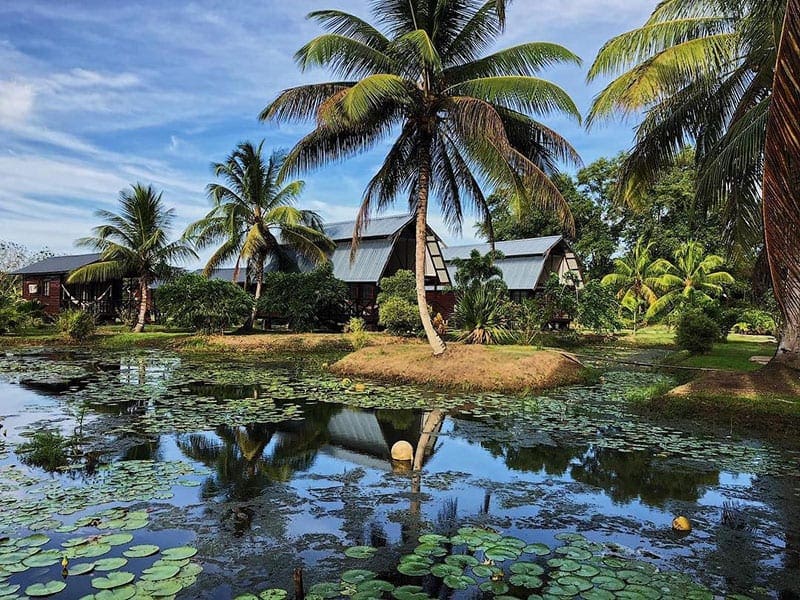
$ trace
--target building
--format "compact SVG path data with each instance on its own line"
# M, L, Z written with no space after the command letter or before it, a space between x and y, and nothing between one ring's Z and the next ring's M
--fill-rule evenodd
M68 284L67 280L70 274L79 268L100 261L100 253L50 257L13 272L12 275L19 276L22 281L22 295L25 300L37 301L43 305L45 314L55 318L61 311L71 308L81 309L92 313L99 319L114 319L123 304L123 283L122 279L82 284Z
M378 320L376 300L381 279L404 269L415 271L415 223L413 214L373 218L363 230L355 256L351 262L351 247L355 221L338 222L325 225L325 233L337 244L330 257L335 277L348 284L350 316L364 317L368 324L375 325ZM429 301L435 309L442 289L452 285L443 254L443 245L438 235L428 226L425 278ZM234 268L217 269L211 277L233 281ZM241 267L236 283L250 290L255 286L247 283L246 269ZM314 268L309 262L297 257L298 269L305 271ZM265 267L266 271L278 271L278 265L274 261Z
M518 302L534 296L543 286L552 273L557 274L563 283L581 285L585 282L580 262L566 240L561 235L500 242L495 243L495 249L505 256L494 263L502 272L504 281L508 288L512 300ZM468 259L474 249L484 256L492 250L490 244L474 244L445 248L444 255L448 266L455 279L457 270L453 263L453 259ZM570 317L564 314L563 323L569 322Z

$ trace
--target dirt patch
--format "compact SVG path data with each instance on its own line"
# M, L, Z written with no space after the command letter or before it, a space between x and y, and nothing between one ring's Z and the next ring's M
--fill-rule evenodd
M718 372L708 373L686 384L671 390L668 395L673 397L701 395L725 396L733 398L756 400L765 397L784 398L796 400L800 400L800 372L784 367L769 366L757 371L744 373Z
M554 351L539 351L528 348L508 347L492 347L451 344L443 356L433 357L427 344L406 343L387 346L365 348L349 355L331 366L331 371L342 376L431 385L442 388L515 392L533 389L551 388L585 381L587 371L577 359L566 353Z

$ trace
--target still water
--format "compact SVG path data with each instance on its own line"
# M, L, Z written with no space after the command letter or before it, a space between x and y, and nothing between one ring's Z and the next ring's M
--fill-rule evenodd
M554 549L572 534L606 563L629 561L646 574L619 591L581 590L583 597L658 598L649 580L657 572L681 573L718 594L794 598L800 590L800 473L797 453L785 447L686 424L655 423L638 416L624 398L627 391L653 383L660 374L608 371L597 383L529 397L506 397L496 394L440 394L408 386L368 385L363 393L324 372L321 357L277 358L259 363L185 358L163 352L112 355L58 354L40 351L0 356L0 588L0 598L20 596L33 584L64 583L56 598L115 597L227 598L268 588L293 589L293 570L302 568L306 590L356 569L368 569L393 585L418 584L426 589L422 597L521 597L544 593L579 596L577 588L551 583L551 589L497 588L492 591L431 586L431 578L402 575L395 568L425 534L454 535L466 526ZM67 441L67 464L53 471L31 463L20 447L41 431L59 432ZM391 461L390 448L398 441L408 441L416 452L419 470ZM689 516L694 530L686 536L671 531L674 516ZM583 550L570 547L559 556L580 557ZM345 550L363 546L367 560ZM589 579L598 569L588 565L580 571ZM59 560L68 555L66 579Z

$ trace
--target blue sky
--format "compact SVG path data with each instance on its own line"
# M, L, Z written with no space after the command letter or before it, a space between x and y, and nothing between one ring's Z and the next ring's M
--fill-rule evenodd
M118 191L136 180L163 188L165 201L178 210L177 231L210 208L203 189L211 179L209 164L222 160L238 141L266 138L268 147L290 147L308 125L272 126L259 123L256 115L281 89L302 83L327 79L324 72L301 73L292 62L293 52L321 31L304 17L311 9L338 8L368 17L368 0L222 0L111 2L104 0L4 0L0 5L0 239L22 242L34 250L44 245L57 252L73 251L75 238L90 234L96 208L114 209ZM585 66L553 69L543 75L565 87L585 113L597 88L584 85L585 70L602 43L615 34L641 24L656 0L516 0L510 8L508 29L498 46L536 40L559 42L583 57ZM308 184L303 203L331 221L352 218L365 184L380 162L382 147L372 153L304 176ZM615 123L585 132L580 125L562 119L545 120L572 141L587 164L599 156L615 154L631 144L631 124ZM463 240L473 238L471 222L465 223ZM438 227L447 242L462 241ZM434 208L432 223L440 222Z

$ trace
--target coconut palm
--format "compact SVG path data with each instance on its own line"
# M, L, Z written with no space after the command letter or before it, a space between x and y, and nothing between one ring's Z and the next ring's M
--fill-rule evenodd
M336 246L324 233L320 216L312 211L298 209L294 206L304 188L304 182L299 180L284 184L279 181L279 173L285 159L285 153L275 152L267 159L263 158L263 141L256 146L249 142L239 144L223 163L214 163L213 173L225 183L210 183L206 189L215 206L207 215L187 228L184 237L194 242L201 249L222 242L204 266L204 274L209 277L219 266L235 259L233 281L237 282L241 261L246 261L248 277L256 281L255 297L256 301L261 297L265 264L269 260L275 260L282 269L297 269L296 259L298 255L316 264L327 260L327 254ZM253 314L247 326L251 325L257 309L254 305Z
M609 75L617 77L596 97L586 123L590 124L613 115L644 115L636 130L635 144L621 171L620 199L634 206L643 192L687 145L696 145L696 161L699 168L698 205L719 208L726 224L725 235L735 249L747 251L760 245L762 238L760 203L766 119L770 102L778 38L786 0L662 0L642 27L617 36L603 46L589 72L590 81Z
M646 244L640 238L627 255L614 261L614 272L605 276L600 283L615 290L621 305L631 311L633 315L633 330L635 335L637 329L638 319L642 306L651 306L658 301L658 296L655 290L659 273L656 267L658 261L653 260L651 254L652 243Z
M533 204L555 211L571 225L568 206L549 177L556 172L559 161L579 162L576 152L561 136L529 115L560 113L581 119L574 102L561 88L536 76L545 67L560 63L579 63L578 57L558 44L526 43L482 57L502 31L505 2L496 0L373 0L372 5L377 27L351 14L333 10L316 11L308 15L331 32L315 38L295 54L301 68L328 67L340 80L296 87L284 91L259 115L262 120L314 119L316 127L291 150L284 168L286 176L350 157L373 148L390 135L397 133L381 167L366 187L353 235L353 253L357 252L357 240L373 213L389 206L403 194L416 216L416 272L417 301L424 328L435 355L445 351L445 346L433 328L426 304L424 276L428 210L431 193L438 199L445 221L458 231L465 210L476 211L483 222L490 224L490 213L479 181L514 192L511 202L517 214Z
M735 279L727 272L720 269L726 261L719 255L706 255L704 246L697 242L691 241L681 245L676 251L674 263L664 259L657 260L652 269L660 274L655 278L655 286L662 295L650 306L646 314L648 318L659 314L684 302L694 305L698 302L709 301L723 293L723 286L733 284Z
M800 166L800 48L800 0L789 0L781 40L768 122L766 143L763 214L766 246L775 293L783 318L783 331L775 359L777 363L800 368L800 229L800 182L797 177Z
M173 264L196 256L193 250L180 241L169 242L169 233L174 217L174 210L165 208L162 201L162 194L150 186L135 184L128 190L121 191L119 197L122 211L118 214L102 209L95 214L107 222L94 228L94 236L78 240L79 245L91 247L101 252L99 261L80 268L73 272L68 279L68 283L85 283L125 277L135 278L138 282L139 298L139 313L134 332L143 332L148 311L149 289L153 282L170 274L173 270Z

